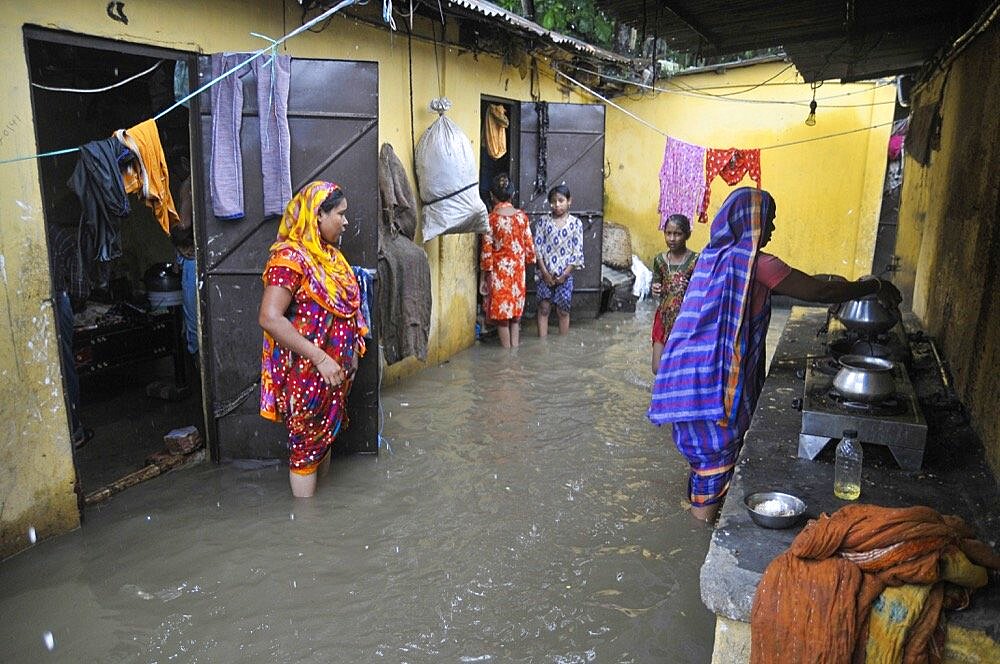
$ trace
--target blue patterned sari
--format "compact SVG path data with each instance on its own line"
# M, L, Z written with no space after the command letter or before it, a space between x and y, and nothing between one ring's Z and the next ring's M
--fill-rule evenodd
M770 316L770 296L758 316L751 317L750 308L754 271L763 223L773 216L774 202L769 193L751 187L733 190L712 222L710 242L699 257L679 314L666 345L654 384L648 416L655 425L673 423L674 442L691 466L689 500L698 507L720 501L728 489L739 449L763 385L765 339Z

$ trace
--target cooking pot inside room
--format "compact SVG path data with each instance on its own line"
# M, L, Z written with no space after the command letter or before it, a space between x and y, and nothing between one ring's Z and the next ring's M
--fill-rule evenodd
M154 292L168 292L182 290L180 274L176 272L173 264L164 262L151 265L146 271L144 275L144 281L147 291Z
M144 274L144 280L150 305L154 309L179 306L183 303L182 283L179 273L175 271L175 266L171 263L157 263L150 266Z

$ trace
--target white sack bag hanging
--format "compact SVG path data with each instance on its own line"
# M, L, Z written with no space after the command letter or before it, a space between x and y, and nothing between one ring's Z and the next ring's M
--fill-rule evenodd
M446 98L433 99L429 107L438 112L439 117L422 135L416 147L416 167L418 186L422 204L422 230L424 243L442 234L488 232L488 212L479 195L478 168L470 140L458 126L443 114L452 106Z

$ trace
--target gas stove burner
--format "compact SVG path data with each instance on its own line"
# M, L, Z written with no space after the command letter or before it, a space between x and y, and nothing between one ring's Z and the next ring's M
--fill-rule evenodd
M828 349L835 359L843 355L859 355L887 359L893 358L893 350L888 343L852 337L846 337L834 341L829 344Z
M798 456L805 459L815 459L828 443L841 437L844 431L850 429L857 430L863 443L886 446L901 467L908 470L916 470L921 467L927 432L927 426L916 400L913 386L901 361L894 371L894 393L886 400L868 403L845 397L834 389L832 384L840 365L833 357L819 357L807 362L805 368L802 401L802 426L799 437Z
M827 376L835 376L839 371L841 367L837 359L831 356L828 356L814 359L812 365L815 370Z
M901 415L907 411L907 401L899 394L877 402L865 402L848 399L835 390L831 389L826 393L832 402L850 412L860 414L884 416L890 416Z

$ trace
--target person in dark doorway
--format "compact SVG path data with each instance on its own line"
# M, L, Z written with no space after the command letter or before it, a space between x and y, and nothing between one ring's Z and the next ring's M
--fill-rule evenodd
M80 419L80 386L73 348L74 324L74 311L80 311L85 305L91 289L89 279L82 268L77 228L54 224L50 226L49 237L55 312L58 332L60 359L65 381L67 407L69 411L71 437L74 448L79 449L92 439L94 434L92 430L83 426Z
M654 257L653 268L652 294L661 299L655 315L652 331L652 373L656 374L665 344L678 314L697 259L698 254L688 249L686 243L691 235L690 219L682 214L669 215L663 230L667 250Z
M481 276L480 291L486 302L486 314L497 326L501 346L505 348L518 347L520 335L520 320L524 309L526 264L535 262L536 256L527 213L512 206L513 188L508 177L504 174L496 178L491 189L493 209L489 216L490 232L482 237L480 260Z
M281 221L276 242L270 247L270 258L263 273L264 291L259 312L259 323L264 330L261 382L261 415L269 420L285 422L289 432L289 481L294 497L312 497L316 488L317 473L327 471L332 445L346 419L346 401L359 359L365 350L364 338L369 326L362 314L360 288L352 269L338 247L347 222L347 199L338 184L318 181L306 185L289 203Z
M583 227L581 220L568 213L572 200L569 188L563 183L552 188L548 193L551 214L540 219L536 228L535 243L538 269L536 273L538 306L537 321L539 337L547 337L549 315L553 302L556 306L560 334L569 333L570 313L573 289L573 271L584 268Z
M741 187L730 194L712 222L709 244L700 255L673 331L668 339L654 383L648 416L654 424L672 423L674 443L691 465L688 489L693 517L712 522L728 489L736 458L763 384L765 373L765 339L770 317L771 292L807 301L833 303L874 295L887 306L897 307L902 297L891 283L873 278L854 281L821 281L790 267L775 256L760 251L771 239L776 211L775 201L767 191Z
M194 240L191 179L188 175L181 184L178 193L179 203L178 208L179 220L170 227L170 238L176 250L176 264L180 271L183 297L182 305L184 321L184 335L187 351L197 364L198 360L199 344L197 325L197 302L198 280Z

